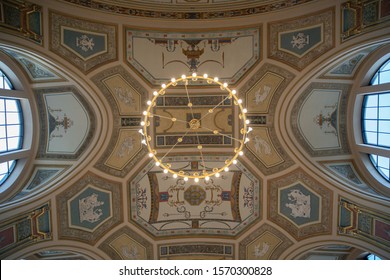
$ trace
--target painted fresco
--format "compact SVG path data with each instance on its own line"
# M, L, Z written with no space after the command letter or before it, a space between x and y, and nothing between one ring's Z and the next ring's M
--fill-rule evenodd
M260 183L252 174L239 163L231 168L229 172L224 172L220 178L210 178L209 182L201 180L197 184L191 180L187 182L179 178L175 179L164 173L151 162L142 173L137 175L130 184L131 198L131 214L132 220L149 232L156 236L199 234L220 234L230 236L235 236L260 216L259 209ZM169 159L173 169L179 168L184 170L195 169L202 163L199 157L193 156L182 158L176 157ZM212 168L220 165L220 160L226 160L225 156L212 159L206 157L205 162L207 168Z
M127 260L143 260L147 259L146 252L146 248L132 238L128 235L127 234L123 234L118 237L112 241L110 242L109 247L110 246L120 255L122 259Z
M287 174L271 180L269 182L268 202L269 206L268 215L269 220L286 229L296 240L300 240L311 237L313 235L325 235L331 233L332 223L332 191L327 188L301 170L297 169Z
M266 232L260 236L247 246L247 254L246 259L257 260L265 260L269 259L276 247L278 247L282 242L283 241L273 234L269 232Z
M309 28L301 29L291 31L279 32L279 49L299 57L302 57L323 43L323 24L318 24L320 25L313 26Z
M292 110L291 119L292 132L299 143L306 151L313 156L320 156L340 154L345 154L349 153L349 148L346 130L346 106L348 95L350 90L350 86L345 84L329 83L312 83L304 90L296 101Z
M0 4L0 25L7 32L13 33L22 38L27 39L39 44L43 44L44 37L43 34L43 19L42 6L33 3L28 1L2 1Z
M346 1L341 4L341 37L342 41L345 41L356 36L358 36L378 27L380 24L387 21L390 14L390 6L388 0L377 0L373 1L369 0L364 0L362 1Z
M30 56L14 50L8 49L4 49L6 53L7 53L17 60L23 68L29 77L31 81L35 83L40 82L45 82L62 81L65 79L54 70L39 60Z
M277 165L283 163L283 159L280 155L277 150L274 146L269 133L268 128L264 127L253 127L253 131L249 135L250 140L246 145L249 150L267 167L272 167Z
M146 236L141 234L141 235L129 228L130 227L125 226L114 232L99 245L99 249L106 253L111 259L116 260L141 260L154 259L153 250L153 246L148 240L144 238Z
M368 208L340 197L339 199L338 224L338 234L345 235L355 238L360 239L374 243L378 246L388 250L390 243L390 222L388 213L374 212Z
M0 221L0 254L1 260L9 252L12 250L19 250L30 245L50 240L52 239L51 210L49 204L45 204L35 209L33 209L9 220Z
M51 24L50 29L50 49L55 53L85 73L88 73L96 67L112 61L117 60L117 26L111 25L100 22L88 21L68 15L53 12L49 12L49 19Z
M122 170L134 157L141 149L141 136L138 132L138 130L121 129L119 133L119 137L117 138L117 142L111 154L105 163L105 165L118 170Z
M194 72L205 73L213 77L217 76L227 82L233 84L240 80L246 71L256 64L260 59L260 31L256 28L215 32L191 33L180 33L138 30L136 29L126 28L126 60L138 73L152 85L158 85L180 75Z
M77 240L90 244L94 244L110 229L123 222L122 205L122 184L99 177L92 173L87 173L83 177L56 196L56 201L58 212L61 217L58 223L58 239Z
M48 129L46 153L59 154L75 154L84 142L86 138L90 128L88 112L77 98L72 92L63 92L65 93L44 94L44 99L47 112L47 117Z
M302 70L316 59L334 47L334 9L328 9L315 14L304 15L298 18L284 20L269 23L268 27L268 31L269 58L275 59L290 65L298 70Z
M183 140L177 147L188 146L193 146L198 143L207 146L231 146L233 134L233 105L230 99L226 99L226 95L213 94L211 93L207 95L196 94L196 91L189 90L192 106L190 112L187 107L188 99L187 94L166 94L158 99L153 119L154 133L157 147L173 146L177 143L177 139L183 135ZM189 130L189 122L194 118L200 120L200 127L195 130ZM219 105L211 114L209 109ZM220 134L213 134L214 130L220 131ZM173 116L178 120L174 122L171 120Z
M360 51L357 53L342 58L341 61L331 68L326 71L321 77L326 78L353 78L359 67L363 62L368 55L379 47L378 45L375 45Z
M284 79L284 77L280 76L275 73L271 72L267 72L250 90L246 92L246 108L250 114L257 113L268 113L272 98L274 94L277 90Z
M302 184L298 183L291 186L285 187L279 189L279 205L278 209L279 213L288 219L292 222L298 227L312 223L318 222L320 218L321 202L320 196Z
M119 115L137 115L141 114L141 97L139 93L119 74L110 77L102 81L110 92L114 98L116 102L119 109Z
M183 244L168 244L160 245L158 249L159 257L160 260L228 260L233 259L234 255L234 246L232 245L221 243L216 244L212 243L187 243Z
M64 26L61 26L61 45L66 48L73 53L83 60L87 60L105 53L107 52L107 34L101 33L90 32L76 29Z
M97 227L103 223L112 216L112 197L110 192L99 189L92 186L88 186L79 193L77 194L68 201L68 212L70 215L70 227L77 228L89 231L94 231Z
M313 150L331 149L340 148L340 142L338 136L338 108L340 100L341 91L320 89L316 89L311 92L302 105L298 118L299 128L305 139L309 144Z
M249 236L245 237L239 244L239 259L244 260L271 260L278 259L280 255L289 247L293 244L291 240L284 235L278 230L268 224L264 224L252 232Z

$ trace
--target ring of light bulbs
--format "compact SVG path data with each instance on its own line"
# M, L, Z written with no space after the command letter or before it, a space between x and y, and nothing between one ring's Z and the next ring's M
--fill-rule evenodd
M174 178L181 177L184 181L188 181L190 178L197 182L201 179L205 179L207 181L213 176L220 177L220 173L224 171L227 172L230 166L237 163L237 158L243 155L243 151L244 146L250 139L246 136L253 128L248 127L249 121L246 117L247 109L243 108L242 103L242 99L238 99L236 90L232 90L229 88L227 83L221 83L217 77L211 78L206 74L199 76L194 72L191 76L182 75L179 79L172 78L168 84L162 84L159 91L154 91L152 100L147 101L148 106L146 111L143 112L144 120L140 123L143 128L138 131L143 135L142 143L146 145L149 153L149 157L153 159L156 165L163 169L163 173L172 173ZM227 99L233 99L233 104L239 108L239 112L238 116L242 123L240 133L242 137L239 139L229 137L239 142L239 146L234 148L234 156L225 161L223 166L219 168L218 167L208 170L204 169L200 172L190 172L182 170L177 171L173 169L171 164L164 161L169 152L181 142L191 128L191 123L186 121L190 127L183 136L178 138L177 141L170 150L161 157L159 157L157 152L153 146L152 148L152 139L148 132L148 128L154 115L152 111L156 105L156 101L158 97L165 95L167 88L178 86L178 83L183 82L186 87L187 94L189 103L186 105L192 109L192 104L188 95L187 86L190 81L196 81L201 79L211 85L218 85L222 91L227 91L227 96L217 106L210 108L208 114L210 114ZM203 155L202 151L203 147L199 142L199 137L197 146L203 161ZM225 135L214 129L212 134L225 136ZM170 118L172 122L179 121L175 118ZM197 129L197 127L192 129Z

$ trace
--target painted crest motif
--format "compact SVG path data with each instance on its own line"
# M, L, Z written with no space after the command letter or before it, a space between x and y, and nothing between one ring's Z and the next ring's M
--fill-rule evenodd
M309 39L309 35L305 35L305 34L301 32L296 35L297 36L293 35L293 40L291 41L292 47L298 47L296 48L301 49L303 48L310 43Z
M288 200L292 202L290 203L286 203L286 207L290 208L292 212L289 214L295 218L299 217L306 218L310 218L311 207L310 202L310 195L304 195L300 190L296 189L290 191L288 195Z
M101 216L103 215L103 212L101 208L95 209L96 208L104 204L104 202L102 201L98 201L98 196L95 192L91 195L86 197L79 200L79 208L80 222L87 221L93 223L99 221Z
M270 248L270 244L266 243L268 242L263 242L262 244L258 243L260 244L255 245L253 255L258 258L263 256L268 252Z
M81 36L76 38L76 46L79 47L82 51L86 52L89 50L93 50L94 46L93 38L90 38L85 34Z

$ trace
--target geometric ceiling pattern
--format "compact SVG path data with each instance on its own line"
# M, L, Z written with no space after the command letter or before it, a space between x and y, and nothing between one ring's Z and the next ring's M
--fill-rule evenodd
M390 193L367 176L357 158L354 128L358 119L353 113L359 87L365 84L365 72L377 57L389 53L390 8L383 0L355 2L299 0L169 1L142 0L130 1L104 1L58 0L37 4L7 0L0 5L0 68L13 82L15 98L21 98L24 117L31 119L32 128L25 127L24 158L17 161L12 186L0 185L0 258L5 259L75 259L160 260L307 259L355 259L369 252L389 260ZM193 72L215 76L236 90L252 129L243 148L244 155L218 177L198 181L175 178L157 166L142 142L141 128L148 102L165 82ZM189 122L191 118L186 87L177 84L170 94L156 98L153 121L148 133L158 156L165 154L173 169L192 173L224 165L240 133L239 113L230 98L221 102L221 92L198 79L190 92L193 102L191 109L211 131L192 131L184 125L172 125L172 115ZM198 133L205 156L193 152ZM178 135L188 134L185 142L175 149ZM207 110L220 102L211 116ZM0 154L2 162L13 156ZM367 6L378 8L369 13Z

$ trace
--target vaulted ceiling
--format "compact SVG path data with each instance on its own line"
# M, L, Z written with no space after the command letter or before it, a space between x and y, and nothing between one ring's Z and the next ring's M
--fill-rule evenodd
M338 259L358 258L362 253L371 252L385 258L390 258L390 184L375 180L375 175L366 168L356 147L357 115L354 102L361 86L367 85L367 77L376 61L390 52L390 7L385 0L372 1L258 0L186 0L92 1L70 0L24 2L4 0L0 2L0 55L3 69L5 65L16 90L25 91L32 126L26 129L28 156L19 162L11 185L0 191L0 254L2 258L61 259ZM165 174L149 156L139 131L147 103L161 84L194 71L219 78L237 91L245 106L253 130L244 148L244 154L230 170L209 181L187 182ZM194 172L205 166L212 168L225 162L239 134L238 114L231 103L225 102L221 109L205 122L205 126L222 131L229 138L202 130L203 160L189 140L166 158L178 169ZM178 136L186 133L186 127L169 123L162 117L154 120L151 137L161 155L172 148ZM190 92L195 113L201 117L221 100L221 90L197 80ZM188 122L185 87L179 85L172 92L158 99L156 109L161 116L179 116Z

